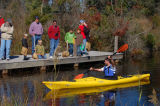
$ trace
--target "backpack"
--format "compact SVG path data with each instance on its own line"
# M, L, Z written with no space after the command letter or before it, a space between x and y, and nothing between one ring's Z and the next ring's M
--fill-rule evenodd
M85 25L84 27L84 33L88 42L89 39L89 35L90 31Z

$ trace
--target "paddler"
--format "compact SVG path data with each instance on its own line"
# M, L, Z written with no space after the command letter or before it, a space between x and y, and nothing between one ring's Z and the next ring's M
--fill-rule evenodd
M99 69L97 67L97 69L92 67L91 66L90 71L95 71L104 72L105 76L106 79L111 80L116 80L117 78L116 74L115 76L116 67L115 69L115 64L112 58L110 57L112 56L107 56L109 57L106 57L104 62L105 66Z

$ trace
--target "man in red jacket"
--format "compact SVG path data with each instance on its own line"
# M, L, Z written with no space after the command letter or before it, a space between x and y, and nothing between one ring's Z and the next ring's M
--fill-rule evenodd
M50 26L48 30L48 34L50 41L50 58L53 58L53 54L58 45L60 37L60 30L58 25L57 27L57 21L55 20L53 20L53 25Z
M5 22L3 18L2 17L1 15L0 17L0 38L1 36L1 28L2 24L6 23Z

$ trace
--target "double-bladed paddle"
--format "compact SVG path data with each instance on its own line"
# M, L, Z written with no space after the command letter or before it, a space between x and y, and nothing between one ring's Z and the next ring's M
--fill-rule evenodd
M128 44L125 44L123 45L115 52L110 56L112 56L116 54L116 53L120 53L126 51L128 48ZM87 71L81 74L76 75L74 78L75 79L79 79L83 78L84 75L90 71L88 69Z

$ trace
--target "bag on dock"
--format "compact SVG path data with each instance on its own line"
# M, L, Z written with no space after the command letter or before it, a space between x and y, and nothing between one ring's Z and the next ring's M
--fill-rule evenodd
M91 43L90 42L86 42L86 50L89 51L90 51L91 47Z
M31 56L33 56L33 59L38 59L38 57L36 53L35 53Z
M22 47L21 54L25 56L27 56L28 49L24 47Z
M68 57L69 55L68 46L68 42L67 44L67 50L62 52L62 57Z

